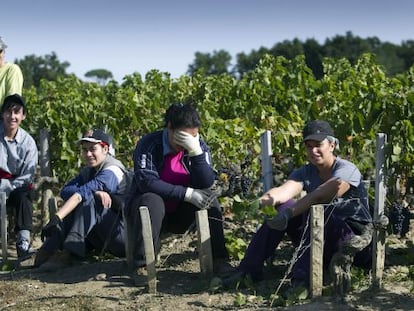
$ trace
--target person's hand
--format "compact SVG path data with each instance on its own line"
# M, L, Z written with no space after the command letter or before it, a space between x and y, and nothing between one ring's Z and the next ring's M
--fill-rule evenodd
M199 138L199 133L195 136L191 135L191 134L184 131L175 131L174 134L174 140L176 144L187 150L190 156L195 156L199 155L203 153L200 143Z
M214 195L211 190L207 189L194 189L189 187L186 191L184 201L188 202L200 209L209 209L212 202L214 198Z
M293 211L290 207L278 213L277 215L270 219L267 219L267 223L270 228L273 229L281 231L285 230L287 228L288 222L293 216Z
M104 208L111 208L112 203L112 199L109 193L108 193L104 191L97 191L93 194L99 199L101 203Z
M337 177L333 177L325 182L316 189L315 193L317 193L317 195L315 198L318 202L323 201L321 202L325 202L327 199L331 201L337 197L340 191L343 181Z
M62 234L63 230L63 223L61 219L55 214L50 220L43 228L41 232L41 238L42 242L47 238L48 238L57 234Z
M274 198L271 196L269 192L268 192L264 194L258 199L259 201L259 207L274 206L275 204Z

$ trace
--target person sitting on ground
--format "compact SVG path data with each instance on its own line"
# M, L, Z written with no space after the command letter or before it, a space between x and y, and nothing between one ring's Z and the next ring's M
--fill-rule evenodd
M291 173L286 182L280 186L272 188L259 198L260 206L275 206L278 212L274 217L267 220L254 236L240 265L236 268L236 272L223 280L224 285L229 285L241 280L248 275L254 280L260 279L264 261L271 256L282 238L284 233L288 233L297 246L303 238L303 244L292 270L291 281L293 287L301 286L308 290L310 274L310 235L308 221L309 210L312 205L319 204L324 204L325 224L324 263L326 268L330 263L332 270L343 272L332 276L336 285L345 284L349 285L350 277L350 267L356 254L360 254L368 248L372 238L372 220L370 215L366 190L363 183L361 174L357 167L350 162L335 155L334 151L338 148L338 142L331 127L328 122L319 120L308 122L303 131L303 138L309 162ZM369 256L360 256L355 263L364 267L370 261ZM307 194L296 201L291 201L304 190Z
M2 120L0 124L0 191L5 192L7 201L6 205L8 209L13 209L15 224L17 257L20 261L28 258L32 253L31 246L31 234L33 227L33 188L32 184L35 174L38 162L38 150L35 141L31 135L22 128L20 126L27 114L27 108L23 97L17 94L6 96L1 108Z
M66 184L61 191L61 197L65 202L42 230L42 238L44 242L36 254L34 265L39 267L57 254L57 260L63 257L57 250L61 250L72 258L84 258L87 252L94 249L101 252L106 251L118 257L125 257L124 229L122 215L125 198L132 180L132 175L119 160L115 159L109 152L112 142L112 138L102 130L97 129L88 131L78 142L82 149L82 156L86 164L77 176Z
M198 113L191 104L172 104L167 110L164 117L164 129L144 135L138 142L133 156L135 177L131 194L128 205L128 218L133 219L137 218L137 206L147 206L150 214L154 246L156 254L160 248L160 232L184 233L195 221L195 212L201 209L207 209L208 213L211 237L214 271L219 272L230 268L223 230L221 206L210 188L214 184L215 177L208 145L200 138L199 131L201 121ZM136 233L138 241L133 254L137 262L142 262L144 254L144 249L140 227Z

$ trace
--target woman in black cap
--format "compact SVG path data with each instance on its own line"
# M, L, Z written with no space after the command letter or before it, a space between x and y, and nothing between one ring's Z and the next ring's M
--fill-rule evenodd
M254 236L243 259L233 275L223 281L228 284L233 284L234 280L241 280L248 274L254 280L260 279L264 261L271 256L285 233L291 237L295 245L299 245L300 239L304 241L303 246L295 263L292 270L291 280L293 287L302 286L306 291L309 285L310 263L310 238L309 229L302 233L302 228L310 228L305 225L308 220L308 212L311 206L317 204L325 204L325 225L324 264L334 266L340 261L349 269L356 253L368 246L372 238L372 220L369 211L367 193L362 181L362 175L356 166L352 163L335 155L334 151L338 148L338 140L334 137L334 132L328 122L319 120L308 122L303 131L303 139L309 163L293 171L285 183L278 187L272 188L259 198L259 206L274 206L278 211L275 217L267 220ZM305 196L296 201L291 201L300 195L302 191L306 192ZM351 278L347 274L344 278Z

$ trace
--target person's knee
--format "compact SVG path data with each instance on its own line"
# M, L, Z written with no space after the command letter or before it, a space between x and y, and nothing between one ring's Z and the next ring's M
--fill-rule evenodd
M215 200L215 201L212 205L208 210L208 216L211 217L221 219L222 217L222 210L221 206L218 201L219 200Z
M128 207L129 211L138 211L140 207L147 207L152 219L153 218L155 217L158 218L163 218L165 214L165 207L164 200L158 195L154 193L145 193L139 196L138 196L132 200Z

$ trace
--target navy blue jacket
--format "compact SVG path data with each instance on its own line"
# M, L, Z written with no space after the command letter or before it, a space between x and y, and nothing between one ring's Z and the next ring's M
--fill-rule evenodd
M163 168L165 156L173 151L168 143L168 131L165 129L144 135L138 142L133 156L134 164L134 172L135 176L133 186L131 193L134 196L145 193L150 192L158 194L165 200L183 200L187 188L183 186L168 183L160 179L160 174ZM189 173L190 177L190 182L189 187L200 189L210 188L213 184L215 179L215 172L212 167L211 162L211 156L208 147L204 141L200 139L200 144L203 151L201 155L190 157L186 151L182 160L183 165Z

